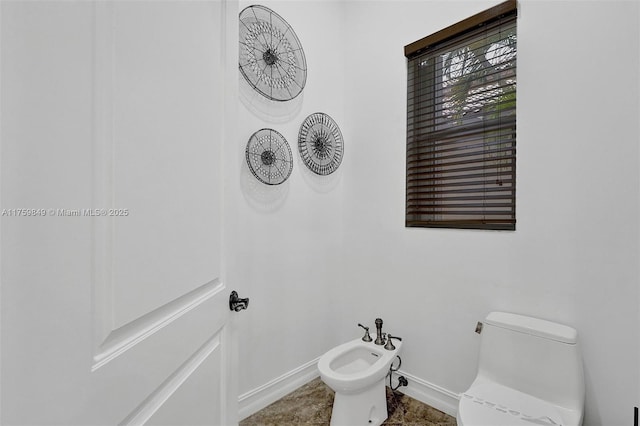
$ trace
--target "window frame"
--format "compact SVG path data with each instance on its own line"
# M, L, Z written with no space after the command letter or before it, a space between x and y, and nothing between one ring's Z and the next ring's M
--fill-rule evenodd
M424 89L417 89L418 84L437 84L436 63L429 64L434 68L432 78L415 78L421 64L415 59L436 51L444 45L461 40L483 27L494 26L503 21L510 22L517 18L517 0L508 0L430 35L405 46L404 51L407 61L407 149L405 209L405 227L481 229L494 230L515 230L516 206L515 190L516 164L515 154L516 148L515 121L515 99L513 106L513 118L503 124L501 128L511 130L509 125L512 121L512 135L507 130L509 149L514 154L509 164L510 188L501 192L510 192L510 208L505 215L512 218L495 220L489 219L438 219L433 211L447 206L444 202L438 204L437 200L438 196L430 196L431 207L424 208L431 213L422 213L422 203L414 201L419 197L415 195L410 196L410 156L414 162L416 154L410 154L410 140L415 148L417 138L415 124L409 121L432 114L431 119L434 124L438 118L434 112L415 112L418 104L423 109L436 108L443 103L438 103L436 93L440 88L429 86L434 98L432 102L427 101L427 108L424 107L424 95L416 95ZM437 162L435 154L429 164L424 167L428 170L425 174L434 176L426 179L434 186L443 180L438 174ZM484 160L476 162L483 164L494 162L493 168L501 168L497 165L501 160ZM483 146L488 146L487 138L489 131L483 129ZM427 220L417 220L413 216L434 216ZM427 150L434 149L438 142L426 146ZM484 191L482 201L490 199ZM414 213L418 204L420 213ZM430 133L437 133L433 129ZM517 75L517 66L514 71ZM410 128L413 133L410 137ZM412 80L415 87L411 86ZM425 173L424 169L419 173Z

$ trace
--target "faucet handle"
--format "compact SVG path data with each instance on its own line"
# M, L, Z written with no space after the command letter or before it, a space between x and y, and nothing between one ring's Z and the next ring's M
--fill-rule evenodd
M394 350L397 348L393 345L392 340L392 339L396 339L397 340L402 341L402 338L394 336L390 335L392 334L387 334L387 342L385 346L383 347L387 350Z
M365 329L365 334L362 338L363 341L367 342L371 342L372 340L372 339L369 333L369 327L367 327L359 323L357 325Z

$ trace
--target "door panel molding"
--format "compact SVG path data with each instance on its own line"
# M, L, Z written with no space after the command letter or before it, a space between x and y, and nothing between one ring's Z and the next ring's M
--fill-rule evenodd
M146 423L165 403L214 351L220 347L224 333L221 330L207 341L187 360L173 373L167 379L124 419L118 425L141 425Z
M94 363L92 367L93 372L148 337L154 334L219 293L226 288L217 277L211 281L184 295L158 308L127 324L112 331L98 349L98 353L94 354Z

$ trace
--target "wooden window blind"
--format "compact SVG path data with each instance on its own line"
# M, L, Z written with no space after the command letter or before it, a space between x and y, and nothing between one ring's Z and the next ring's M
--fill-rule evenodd
M516 1L508 1L409 45L404 48L408 63L407 107L406 184L406 227L434 227L515 230L516 124Z

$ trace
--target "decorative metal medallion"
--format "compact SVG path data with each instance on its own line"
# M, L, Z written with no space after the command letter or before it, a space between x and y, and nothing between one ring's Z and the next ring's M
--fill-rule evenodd
M253 5L242 10L240 14L240 57L239 68L246 81L258 92L269 99L277 101L287 101L293 99L301 93L306 83L307 67L304 53L301 44L291 26L281 17L269 8L258 5Z
M249 168L254 176L261 182L270 185L277 185L282 183L288 179L291 174L293 165L293 159L291 149L285 138L278 132L272 129L264 128L254 133L250 138L247 144L246 151L246 158Z
M339 166L342 160L343 154L343 138L339 127L331 117L323 113L315 113L308 116L304 121L300 129L298 137L298 148L303 161L310 170L319 175L328 175L334 172Z

